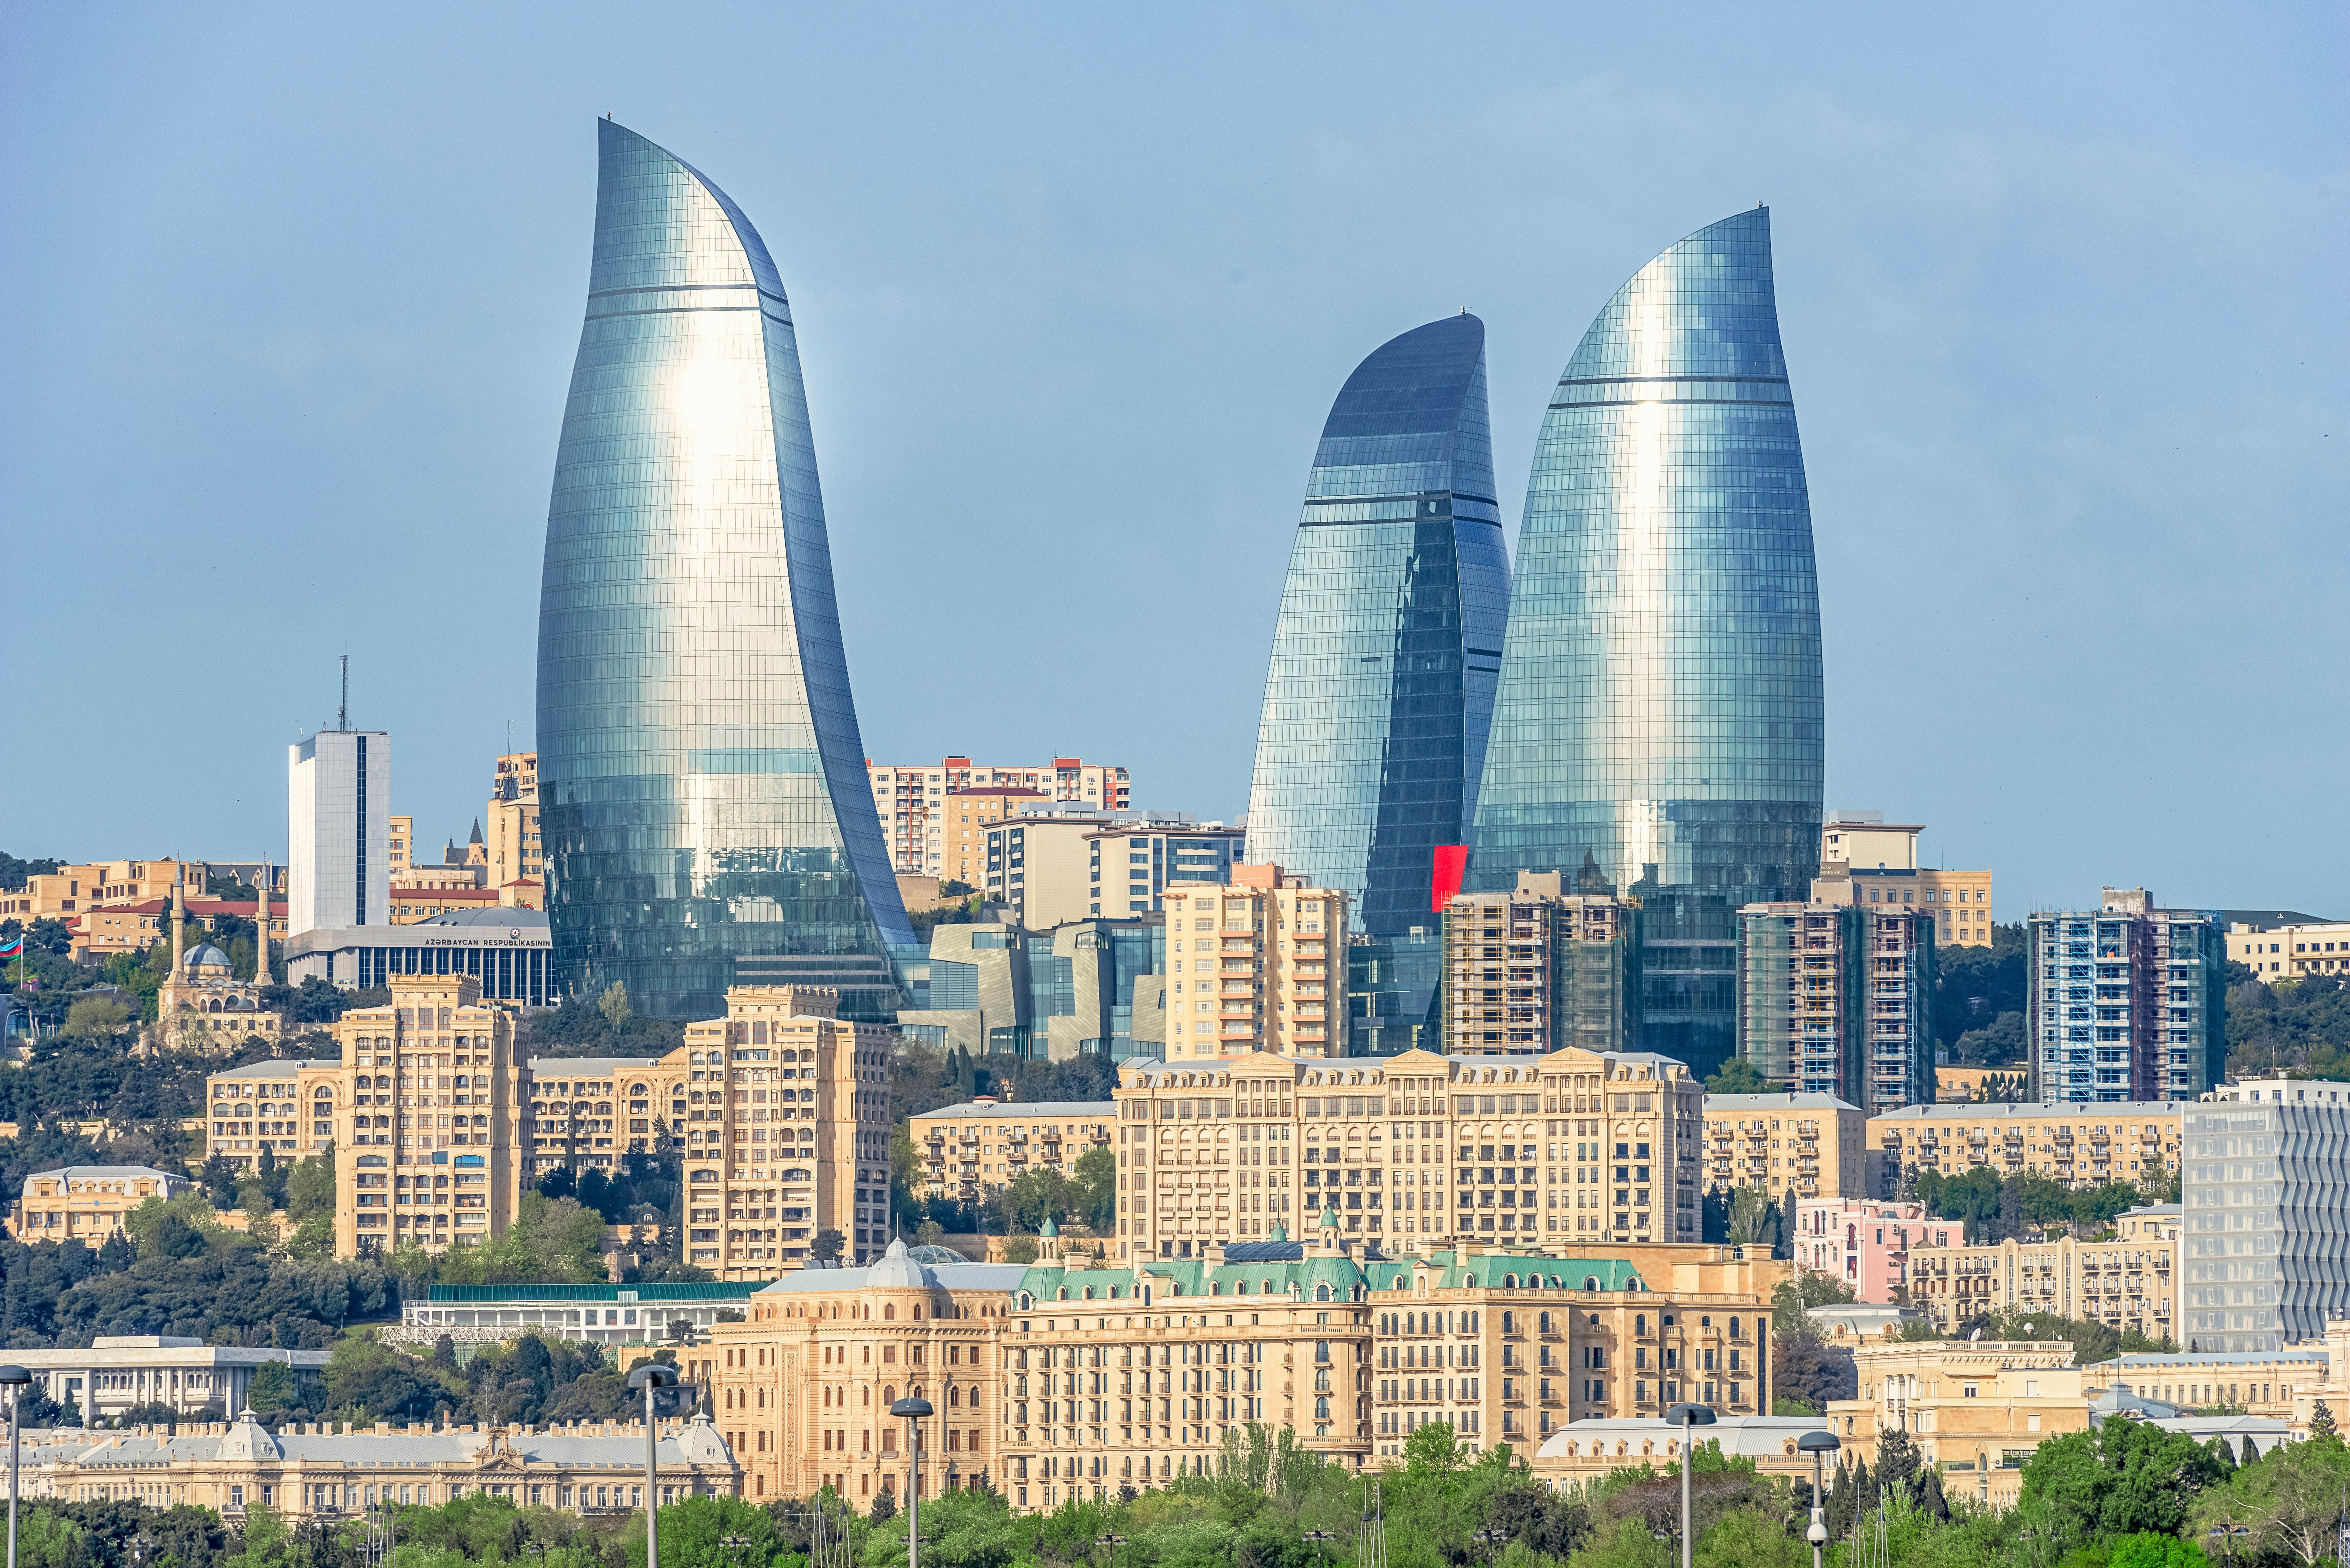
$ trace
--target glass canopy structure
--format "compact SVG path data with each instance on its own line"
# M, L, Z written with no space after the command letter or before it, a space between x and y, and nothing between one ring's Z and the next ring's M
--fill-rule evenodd
M918 950L883 847L847 675L815 457L789 304L765 246L743 212L709 180L652 142L604 119L587 315L562 425L547 524L538 644L537 722L541 815L556 976L565 992L588 996L622 982L636 1011L665 1017L718 1017L741 959L760 981L838 986L845 1016L890 1018L901 1002L901 965Z
M1401 334L1365 358L1341 388L1317 446L1274 630L1247 817L1249 855L1351 895L1357 929L1377 940L1353 950L1357 1050L1372 1054L1409 1048L1440 963L1430 895L1434 847L1464 842L1473 812L1509 601L1509 571L1493 488L1482 321L1463 312Z
M1642 267L1610 300L1583 337L1556 388L1537 442L1520 536L1514 594L1473 836L1470 888L1507 889L1520 869L1578 871L1588 854L1617 889L1640 898L1641 1047L1678 1058L1703 1077L1735 1052L1737 909L1747 901L1804 898L1816 869L1825 763L1821 636L1806 482L1775 310L1768 211L1759 207L1700 230Z

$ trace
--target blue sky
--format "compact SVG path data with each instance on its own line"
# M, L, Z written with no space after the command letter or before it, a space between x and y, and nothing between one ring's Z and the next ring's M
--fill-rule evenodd
M1826 635L1830 804L1925 821L1935 863L1995 868L2002 919L2142 882L2167 903L2350 911L2345 512L2345 16L2338 5L1850 8L1272 5L1226 8L50 6L18 12L1 57L0 458L10 711L0 849L68 857L284 854L284 744L333 712L336 654L354 657L353 721L393 732L395 802L430 842L470 826L509 721L530 742L537 575L555 441L583 304L598 115L608 110L708 172L758 223L795 297L859 717L876 759L1080 754L1129 764L1143 805L1227 815L1243 809L1265 654L1314 437L1344 376L1379 341L1466 305L1487 320L1498 476L1513 530L1547 392L1588 321L1623 278L1678 237L1760 199L1773 205L1782 317L1811 481Z

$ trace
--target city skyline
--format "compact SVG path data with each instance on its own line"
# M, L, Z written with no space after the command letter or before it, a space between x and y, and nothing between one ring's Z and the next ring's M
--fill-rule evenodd
M71 14L33 18L5 109L18 206L48 215L13 247L5 496L16 529L18 775L0 805L0 846L17 855L252 855L285 840L275 751L334 708L333 655L353 653L352 723L394 734L393 810L435 843L470 823L482 753L532 747L526 597L539 547L556 383L577 345L580 117L607 109L720 164L796 278L833 511L841 611L874 757L1080 749L1132 764L1139 805L1237 813L1301 455L1361 346L1466 305L1484 320L1505 533L1562 348L1658 239L1769 198L1804 410L1829 651L1826 802L1926 822L1929 863L1999 867L2002 919L2144 882L2178 903L2334 912L2350 845L2267 811L2213 834L2213 802L2340 769L2350 742L2305 720L2309 672L2345 663L2339 510L2345 309L2306 265L2341 239L2344 136L2316 61L2339 56L2339 15L2289 11L2256 39L2189 13L2064 17L2028 58L1938 35L1923 72L1882 72L1929 42L1922 20L1875 33L1732 31L1655 66L1662 23L1502 9L1429 35L1371 19L1340 36L1235 16L1239 50L1134 18L1078 29L941 21L883 78L869 25L746 17L733 58L667 37L621 54L602 29L503 17L387 36L168 17L127 35ZM1097 652L1160 660L1170 612L1185 619L1184 681L1072 726L1068 703L1029 701L989 648L1030 640L1075 605ZM107 764L95 714L225 643L249 653L222 695L188 683L151 716L148 744L194 776L162 793ZM1475 107L1409 130L1344 88L1409 62L1476 76ZM1432 246L1332 244L1362 213L1411 208L1439 189L1472 238ZM806 65L791 94L760 92L753 59L783 46ZM2195 627L2202 658L2123 657L2171 626ZM2099 670L2095 723L2057 670ZM155 235L169 233L173 287L152 285ZM2147 736L2202 763L2166 768Z
M608 118L597 120L599 170L587 310L556 463L540 606L537 781L556 983L585 997L620 982L639 1012L694 1020L722 1012L740 957L781 961L804 982L839 986L845 1016L894 1016L901 990L893 967L916 947L889 863L868 781L833 596L825 516L789 301L758 230L720 187L671 152Z

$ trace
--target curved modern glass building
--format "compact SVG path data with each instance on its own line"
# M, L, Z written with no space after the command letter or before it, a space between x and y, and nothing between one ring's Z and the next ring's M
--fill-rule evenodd
M1513 599L1472 842L1471 887L1506 889L1519 869L1577 871L1588 855L1617 888L1640 898L1641 1044L1711 1075L1736 1048L1736 909L1746 901L1804 898L1816 869L1823 794L1824 711L1820 626L1806 483L1775 311L1768 211L1759 207L1700 230L1652 260L1618 290L1583 337L1555 389L1536 447L1517 553Z
M891 1017L901 1001L899 963L916 950L879 834L845 665L817 474L788 300L762 239L740 209L710 181L656 144L601 119L597 215L586 318L562 427L548 518L540 612L537 724L541 816L556 974L567 992L591 995L621 981L636 1011L668 1017L717 1017L734 980L837 985L847 1015Z
M1465 313L1420 327L1379 347L1347 378L1326 422L1308 482L1273 642L1249 805L1248 854L1350 895L1358 929L1380 940L1355 950L1356 1050L1367 1054L1408 1048L1441 962L1430 908L1430 858L1436 846L1464 843L1473 814L1509 601L1509 572L1492 480L1482 321Z

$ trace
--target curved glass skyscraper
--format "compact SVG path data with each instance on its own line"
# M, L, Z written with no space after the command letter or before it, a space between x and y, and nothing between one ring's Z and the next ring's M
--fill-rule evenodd
M1247 818L1249 854L1351 895L1358 929L1382 940L1355 951L1356 1050L1364 1054L1409 1048L1440 965L1430 906L1431 851L1463 841L1473 814L1509 599L1509 572L1493 488L1482 321L1465 313L1413 329L1380 347L1353 371L1334 403L1315 453L1274 632Z
M574 995L624 982L635 1010L669 1018L719 1016L741 960L745 979L839 986L845 1015L891 1016L901 1000L895 961L915 950L870 796L837 623L824 515L789 304L763 241L741 210L708 180L657 145L601 119L597 218L586 319L562 428L547 526L540 617L537 720L541 821L557 975Z
M1592 323L1558 383L1538 441L1519 542L1514 596L1472 844L1471 887L1506 889L1519 869L1578 871L1588 854L1617 888L1640 898L1641 1044L1708 1075L1735 1051L1736 908L1751 900L1804 898L1816 867L1823 794L1824 722L1820 624L1806 484L1775 311L1768 213L1759 207L1700 230L1638 270Z

